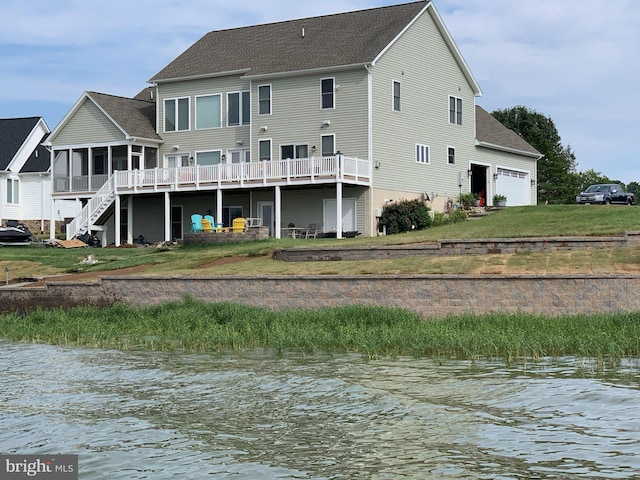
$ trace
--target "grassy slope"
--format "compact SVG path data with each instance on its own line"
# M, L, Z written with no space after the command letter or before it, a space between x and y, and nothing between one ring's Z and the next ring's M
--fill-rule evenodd
M355 262L282 263L271 260L270 253L276 248L319 245L373 245L423 243L446 238L481 238L592 235L612 235L627 231L640 231L640 212L639 207L554 205L555 206L514 207L503 210L481 219L411 233L375 238L298 240L287 239L266 241L250 244L207 247L185 247L172 249L139 248L79 249L69 250L35 247L0 247L0 269L9 268L9 278L39 277L66 272L106 271L141 265L150 266L144 273L161 275L174 274L190 275L225 274L330 274L353 273L389 274L406 273L492 273L551 272L560 273L570 271L587 273L604 271L635 272L640 270L640 249L624 249L541 254L491 255L440 259L420 258ZM94 254L100 263L93 265L80 264L88 254ZM245 261L219 264L219 258L244 257Z

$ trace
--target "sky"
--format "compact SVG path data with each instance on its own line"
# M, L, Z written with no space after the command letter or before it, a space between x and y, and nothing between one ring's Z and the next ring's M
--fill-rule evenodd
M489 111L522 105L552 119L565 146L570 146L576 156L578 172L592 169L621 182L640 181L640 149L633 142L640 137L640 27L640 2L636 0L559 0L544 2L537 0L432 0L483 92L475 102ZM148 85L147 81L208 31L405 3L409 0L326 0L319 2L291 0L1 0L0 12L4 27L0 31L0 118L42 116L52 131L85 90L131 97Z

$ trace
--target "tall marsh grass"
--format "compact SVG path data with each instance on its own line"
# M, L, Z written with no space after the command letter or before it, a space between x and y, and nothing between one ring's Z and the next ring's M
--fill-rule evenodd
M264 309L226 303L210 304L187 299L181 302L139 309L119 305L103 309L83 307L67 310L39 310L20 316L16 314L0 314L0 337L16 341L86 346L95 348L142 349L195 352L219 351L260 347L298 351L359 352L372 358L391 356L443 356L461 358L483 356L509 359L572 355L584 357L620 359L626 357L640 358L640 314L581 315L562 318L552 318L514 314L470 315L426 320L418 315L401 309L361 306L340 307L317 310L292 310L277 312Z

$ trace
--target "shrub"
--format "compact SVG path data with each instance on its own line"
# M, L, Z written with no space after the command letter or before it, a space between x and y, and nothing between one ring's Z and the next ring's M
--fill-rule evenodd
M430 227L432 223L428 208L419 200L407 200L394 203L384 206L380 221L380 225L385 227L387 234L392 234L401 233L413 230L421 230Z

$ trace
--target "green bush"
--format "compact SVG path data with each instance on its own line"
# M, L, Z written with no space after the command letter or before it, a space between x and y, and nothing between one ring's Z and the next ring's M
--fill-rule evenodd
M420 200L404 200L404 201L393 203L385 206L380 219L380 225L385 227L387 234L393 234L407 232L413 230L421 230L431 227L432 221L429 210Z

